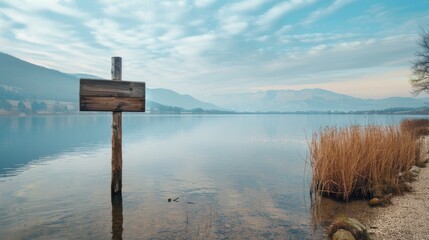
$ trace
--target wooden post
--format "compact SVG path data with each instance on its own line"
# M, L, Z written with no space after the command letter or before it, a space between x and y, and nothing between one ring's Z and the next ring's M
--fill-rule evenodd
M121 195L122 185L122 112L145 112L145 82L140 82L122 81L122 61L121 57L112 57L111 74L113 81L100 79L80 79L80 86L79 99L80 111L112 111L112 157L111 161L112 167L111 192L112 196Z
M111 160L112 168L111 195L121 194L122 186L122 112L118 111L113 111L112 116L112 162ZM121 57L112 57L112 61L111 74L113 81L122 81L122 61Z

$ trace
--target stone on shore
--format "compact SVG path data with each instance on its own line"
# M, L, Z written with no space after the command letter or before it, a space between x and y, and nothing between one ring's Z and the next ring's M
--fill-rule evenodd
M420 174L420 168L416 166L412 166L410 170L410 172L414 172L418 174L419 172Z
M327 232L329 237L333 237L334 234L340 229L346 230L350 232L356 240L367 240L368 238L368 234L365 226L362 224L357 220L353 218L349 218L345 216L340 216L336 218L335 219L332 224L328 227Z
M425 158L427 159L417 161L416 164L417 167L421 168L425 168L428 162L429 162L429 158Z
M372 198L369 202L369 205L372 207L380 206L382 203L380 199L375 197L376 198Z
M411 183L409 182L402 182L401 184L400 182L400 187L402 191L412 191L413 188Z
M334 234L332 238L332 240L356 240L352 233L349 231L342 229L338 229Z
M412 181L415 181L418 176L418 172L412 171L410 169L409 174L410 178L411 176Z

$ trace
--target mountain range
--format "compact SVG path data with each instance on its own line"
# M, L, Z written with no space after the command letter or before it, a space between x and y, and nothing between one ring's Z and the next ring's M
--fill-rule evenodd
M428 98L393 97L382 99L362 99L321 89L304 89L302 90L277 90L261 91L253 93L224 94L217 97L218 100L215 103L228 109L242 111L279 112L314 111L343 111L347 112L352 111L359 111L378 110L394 108L415 108L424 107L426 102L429 102Z
M393 108L415 108L424 107L426 102L429 102L428 98L393 97L382 99L362 99L321 89L285 90L273 90L244 93L224 94L211 97L214 104L199 100L189 95L181 94L169 89L157 88L146 88L147 109L165 107L169 108L215 110L221 111L228 110L250 112L285 112L308 111L356 111L379 110ZM0 100L16 100L39 101L44 100L70 102L77 103L79 94L79 78L100 78L86 73L72 74L65 73L33 64L4 53L0 53Z
M0 53L0 98L12 100L47 100L73 102L79 102L79 78L85 78L102 79L99 77L85 73L71 74L65 73L33 64L19 59L7 54ZM187 109L194 109L199 108L207 110L221 110L221 108L209 103L201 101L189 95L180 94L171 90L159 88L156 89L146 88L147 109L153 106L169 106Z

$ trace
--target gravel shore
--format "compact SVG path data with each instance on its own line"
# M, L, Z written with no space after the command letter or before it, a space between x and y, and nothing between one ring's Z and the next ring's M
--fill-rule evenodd
M400 239L421 240L425 240L429 239L429 165L425 168L421 168L418 180L412 183L413 191L400 196L396 196L392 198L392 204L386 207L376 208L372 215L374 218L370 222L369 231L372 239L379 240L391 240ZM426 138L424 144L424 159L428 158L427 149L428 151L429 143L428 138Z
M367 227L371 240L429 240L429 163L428 166L420 169L420 173L416 181L412 183L413 190L402 195L392 196L392 203L384 207L369 207L368 200L354 200L348 203L337 201L327 198L323 198L314 219L322 228L326 228L335 217L339 215L345 215L349 217L355 218ZM428 149L429 151L429 137L424 138L424 148L422 151L422 159L429 158ZM328 239L326 235L323 239Z

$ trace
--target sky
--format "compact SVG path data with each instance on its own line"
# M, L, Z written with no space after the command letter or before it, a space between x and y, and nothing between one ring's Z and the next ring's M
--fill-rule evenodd
M429 27L429 0L387 0L383 1L365 0L247 0L235 1L205 0L130 0L124 1L88 0L0 0L0 51L39 65L70 73L87 73L110 79L111 56L121 56L123 63L123 80L144 81L149 88L167 88L202 99L233 93L288 89L321 88L358 97L375 99L393 96L412 96L409 82L411 62L415 53L421 29Z

